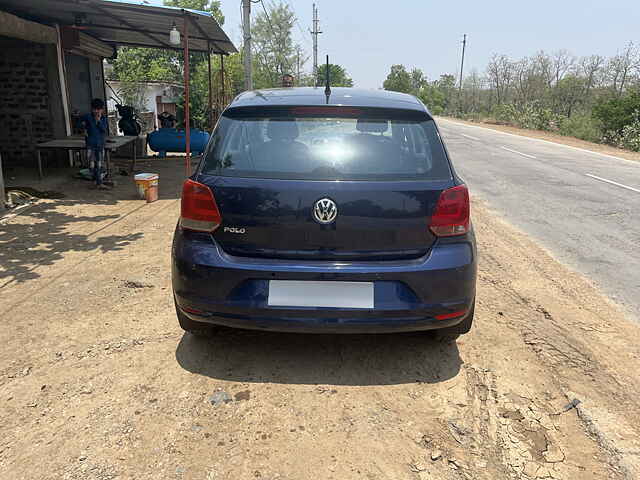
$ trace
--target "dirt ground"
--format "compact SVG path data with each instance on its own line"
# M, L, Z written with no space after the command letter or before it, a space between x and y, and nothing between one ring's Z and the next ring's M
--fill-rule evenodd
M449 120L469 125L478 126L504 132L548 141L592 151L598 153L615 156L629 160L640 161L640 152L635 152L618 148L608 145L590 142L573 137L565 136L555 133L546 131L525 129L513 126L484 122L477 122L467 121L451 117L443 117Z
M640 376L640 336L638 327L583 278L560 265L535 243L502 221L479 202L473 202L473 216L479 242L480 266L475 329L456 343L439 343L427 335L335 336L288 335L232 331L207 341L182 333L176 322L170 288L170 244L179 209L179 177L183 170L171 162L150 165L161 175L161 200L149 205L133 198L133 188L126 177L113 192L92 192L80 180L64 185L65 199L42 201L0 225L0 345L0 479L262 479L369 479L631 479L640 478Z

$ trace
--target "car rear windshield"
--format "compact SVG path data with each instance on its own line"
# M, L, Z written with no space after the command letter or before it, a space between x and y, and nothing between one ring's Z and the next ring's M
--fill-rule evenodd
M355 109L318 109L299 107L284 112L237 114L226 113L221 119L206 152L203 173L224 176L284 179L327 180L445 180L452 177L443 145L432 119L423 114L418 116L396 112L392 115L379 111Z

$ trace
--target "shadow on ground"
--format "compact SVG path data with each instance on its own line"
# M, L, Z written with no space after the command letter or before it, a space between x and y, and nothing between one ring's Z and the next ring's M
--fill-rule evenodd
M427 333L380 335L321 335L283 334L234 330L227 330L210 339L203 339L184 333L176 351L176 358L180 366L190 372L221 380L259 383L341 385L384 385L414 383L438 383L454 377L458 374L462 362L455 342L443 343L434 339Z
M0 288L15 282L21 283L39 277L36 267L53 264L62 258L67 251L97 251L104 252L123 249L129 244L142 238L143 233L139 232L122 235L102 235L92 238L101 230L118 219L121 215L76 216L57 210L69 203L64 200L36 204L21 215L36 220L36 222L4 224L0 226ZM96 228L85 234L74 233L72 224L79 222L96 224Z
M34 171L22 172L15 170L7 186L20 185L39 192L45 191L56 194L17 211L17 216L0 224L0 288L16 283L21 283L40 277L37 268L43 265L51 265L62 259L65 253L73 251L85 252L90 251L103 252L121 250L144 236L144 225L138 231L121 234L110 234L110 227L139 210L147 207L145 200L138 200L133 176L116 176L117 185L113 190L101 191L90 189L92 182L71 178L76 169L50 169L43 180L33 179ZM178 200L180 196L185 173L184 161L170 160L140 161L140 167L160 175L159 200ZM149 208L158 208L151 204Z

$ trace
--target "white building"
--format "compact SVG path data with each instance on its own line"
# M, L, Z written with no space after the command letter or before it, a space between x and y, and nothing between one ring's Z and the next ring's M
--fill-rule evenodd
M175 84L164 82L155 82L151 81L137 84L133 86L127 84L127 89L129 92L129 98L133 96L135 100L132 105L142 117L147 117L146 113L150 113L153 120L153 126L160 128L157 116L161 113L166 111L176 116L177 104L182 94L182 85ZM107 93L107 106L110 114L116 112L116 104L120 102L119 98L126 102L125 88L120 81L107 81L106 95ZM133 89L134 93L130 94Z

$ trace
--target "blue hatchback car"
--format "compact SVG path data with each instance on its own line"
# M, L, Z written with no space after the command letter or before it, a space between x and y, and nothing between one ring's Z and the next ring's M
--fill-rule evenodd
M345 333L378 333L434 330L450 339L469 331L473 322L476 280L476 246L470 219L469 192L456 174L435 123L425 106L413 96L392 92L336 88L328 95L320 88L289 88L246 92L238 96L222 114L196 172L184 183L180 216L172 248L172 282L178 320L183 329L194 334L209 334L218 326L286 332Z

